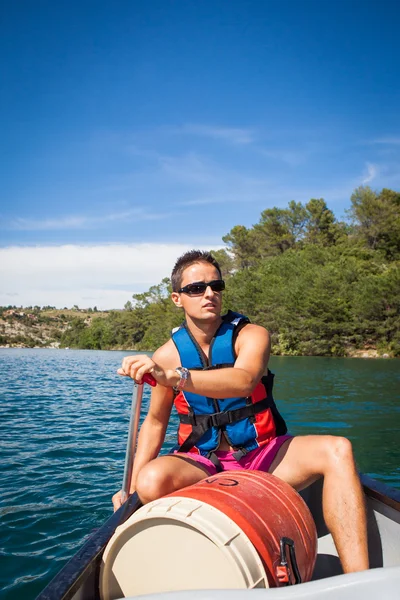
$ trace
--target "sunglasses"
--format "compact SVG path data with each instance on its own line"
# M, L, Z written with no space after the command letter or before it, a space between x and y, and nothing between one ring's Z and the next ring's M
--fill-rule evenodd
M213 292L222 292L225 288L225 283L223 279L219 279L208 282L197 282L189 284L179 289L177 293L184 293L190 296L194 296L203 295L209 286Z

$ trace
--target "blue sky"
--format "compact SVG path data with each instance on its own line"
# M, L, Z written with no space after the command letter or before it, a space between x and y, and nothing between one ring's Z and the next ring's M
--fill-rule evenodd
M0 217L0 304L40 304L121 307L133 292L143 291L169 273L176 254L190 247L220 248L223 237L235 224L253 225L265 208L322 197L339 218L344 216L352 191L361 184L400 190L400 100L398 30L400 4L393 0L339 0L334 3L309 0L174 0L35 2L2 2L0 25L1 77L0 106L2 121L0 175L2 183Z

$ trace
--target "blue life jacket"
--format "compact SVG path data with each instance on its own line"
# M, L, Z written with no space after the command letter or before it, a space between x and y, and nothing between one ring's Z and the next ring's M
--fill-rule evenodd
M217 399L183 390L176 397L174 403L179 415L178 443L180 452L193 452L209 457L219 448L222 431L229 444L238 451L233 454L238 461L248 452L268 443L278 435L284 435L287 431L285 422L277 410L272 395L273 379L274 375L269 371L255 387L252 396ZM207 370L233 367L236 359L234 347L236 336L241 328L249 323L249 319L243 315L229 311L225 316L210 345L208 361L185 323L172 332L172 338L179 353L182 366L192 370Z

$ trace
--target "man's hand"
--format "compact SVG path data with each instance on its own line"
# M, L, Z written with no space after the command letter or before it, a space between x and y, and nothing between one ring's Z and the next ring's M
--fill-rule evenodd
M123 504L122 499L122 490L117 491L112 497L112 501L114 509L114 512L116 512L122 505Z
M118 374L125 376L129 376L137 382L141 384L144 374L149 373L153 375L157 382L165 387L172 387L178 384L179 376L173 369L165 369L155 362L148 355L135 355L126 357L123 359L121 368L118 369Z

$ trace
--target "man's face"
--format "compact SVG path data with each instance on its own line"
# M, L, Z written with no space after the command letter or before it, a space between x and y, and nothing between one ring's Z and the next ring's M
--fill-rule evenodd
M206 321L212 321L220 317L222 298L222 292L215 292L208 286L203 294L191 295L184 292L173 292L172 299L176 305L183 308L186 314L194 319ZM183 271L181 283L181 289L189 284L202 282L207 283L221 279L219 272L213 265L205 262L199 262L189 266Z

